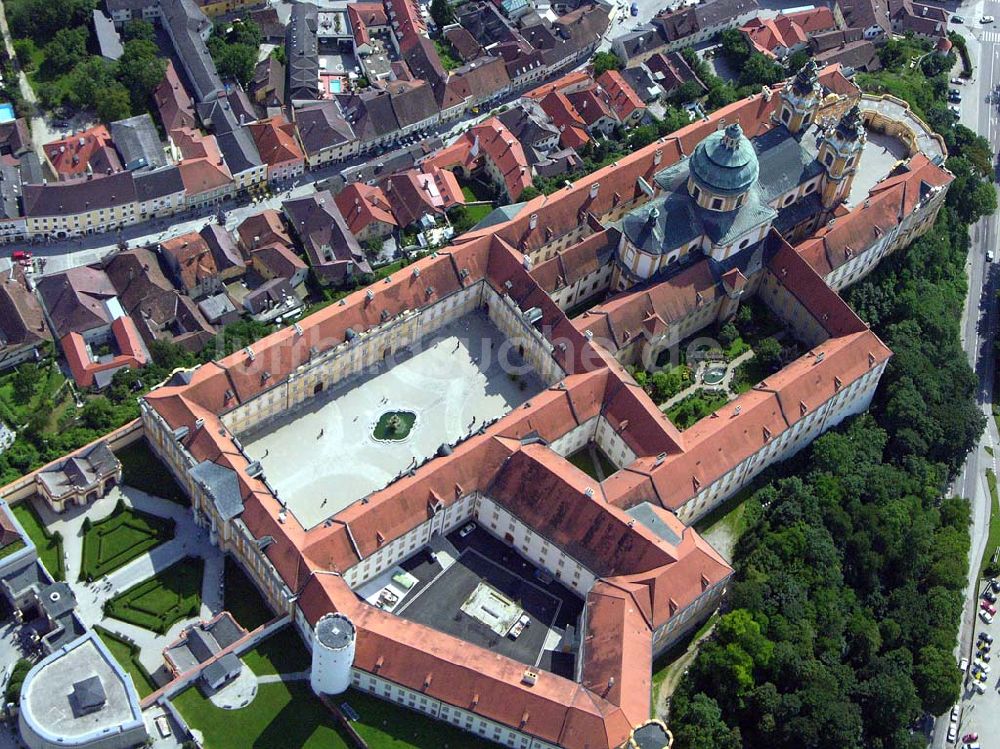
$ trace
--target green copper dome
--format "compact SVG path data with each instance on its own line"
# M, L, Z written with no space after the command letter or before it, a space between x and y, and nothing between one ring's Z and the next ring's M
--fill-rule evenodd
M735 195L744 193L757 181L759 172L758 160L753 146L745 136L739 124L735 123L708 136L696 148L690 160L690 171L696 182L709 192L721 195Z

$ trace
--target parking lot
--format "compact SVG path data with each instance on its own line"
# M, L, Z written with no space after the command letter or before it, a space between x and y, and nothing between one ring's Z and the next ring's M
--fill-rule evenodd
M1000 615L988 624L981 612L976 621L976 629L972 654L962 653L963 657L971 661L965 678L955 726L955 741L946 743L947 747L964 745L962 739L970 734L979 735L976 741L984 747L993 746L989 741L1000 735L1000 660L995 655L1000 647L1000 640L980 646L984 638L1000 637ZM977 682L982 685L982 694L976 687Z

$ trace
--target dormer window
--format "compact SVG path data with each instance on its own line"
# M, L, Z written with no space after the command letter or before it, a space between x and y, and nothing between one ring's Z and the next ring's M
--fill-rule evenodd
M722 198L713 198L711 205L712 210L721 210L723 206L723 202L724 202Z

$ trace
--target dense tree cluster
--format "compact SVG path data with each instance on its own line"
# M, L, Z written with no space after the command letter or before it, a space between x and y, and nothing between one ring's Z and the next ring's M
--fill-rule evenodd
M262 31L257 23L248 18L234 20L229 26L217 25L207 43L208 48L222 78L235 80L246 86L252 81L257 60L259 47L263 39Z
M967 568L970 510L965 498L942 498L942 491L980 435L985 421L975 402L977 382L959 343L960 317L967 288L964 265L969 248L968 225L997 207L988 178L992 152L976 134L958 126L945 131L951 154L948 165L957 175L933 229L887 261L846 295L849 302L894 351L869 412L820 437L800 455L772 471L772 479L748 499L746 531L736 546L729 611L704 645L672 700L670 719L679 749L735 749L739 747L861 749L916 749L927 742L911 728L922 713L941 714L958 698L961 676L953 657Z
M89 32L90 13L96 4L87 0L18 0L9 6L11 28L16 40L14 46L23 68L34 75L33 83L42 105L50 110L62 107L94 110L102 121L114 121L148 109L148 102L154 88L164 77L165 61L159 54L151 24L142 20L131 21L126 27L123 56L117 61L108 60L89 51L96 45Z

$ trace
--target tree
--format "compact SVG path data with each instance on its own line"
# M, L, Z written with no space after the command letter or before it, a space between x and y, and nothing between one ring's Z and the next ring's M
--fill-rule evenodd
M739 29L735 28L731 28L723 31L719 34L719 40L721 44L722 53L734 63L740 63L751 56L752 49L747 39Z
M597 77L609 70L621 70L624 66L623 61L615 54L611 52L597 52L592 59L594 77Z
M534 185L530 185L523 189L518 199L521 202L525 202L533 199L542 194Z
M738 730L730 728L722 718L722 712L716 701L703 693L698 693L689 700L679 701L672 711L671 729L676 741L676 749L741 749L743 743Z
M432 0L430 9L431 16L438 29L442 29L453 21L454 17L450 3L446 0Z
M285 66L286 62L286 55L285 48L279 45L274 48L271 53L271 57L279 63Z
M95 431L104 432L109 430L115 425L115 414L113 405L103 396L97 396L87 402L80 413L80 419L84 426Z
M704 88L701 83L695 80L689 80L684 83L673 91L670 98L674 101L680 103L685 103L693 101L699 98L704 92Z
M773 337L766 337L757 344L754 354L763 368L771 371L781 364L782 345Z
M131 99L129 91L120 83L116 82L96 92L96 110L99 118L105 122L110 122L131 117Z
M216 59L219 73L222 77L235 80L243 85L248 85L253 78L257 60L257 51L255 47L239 44L225 45Z
M36 390L40 375L38 365L31 363L21 364L14 372L11 381L14 398L19 405L27 405L34 394Z
M263 34L259 25L247 16L240 19L236 19L232 25L232 31L228 38L228 42L232 44L238 44L252 47L259 48L263 41Z
M86 44L88 33L85 27L60 29L48 43L43 48L44 61L43 66L43 71L47 76L55 77L70 70L86 57Z
M805 50L799 50L789 56L785 62L786 70L789 75L793 75L801 69L810 58L809 53Z
M123 31L126 42L134 40L143 40L151 42L155 42L155 30L152 24L148 21L136 18L126 22Z
M757 87L776 83L785 77L785 72L781 65L759 52L754 52L741 62L739 80L740 86L748 86Z
M137 111L144 109L154 90L163 79L166 68L166 61L158 55L158 49L154 43L145 39L136 39L126 42L122 56L118 62L118 79L131 94L132 108Z

